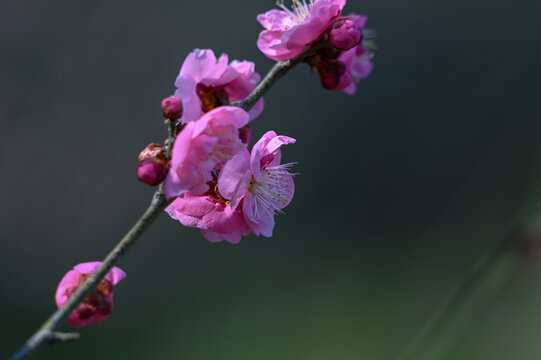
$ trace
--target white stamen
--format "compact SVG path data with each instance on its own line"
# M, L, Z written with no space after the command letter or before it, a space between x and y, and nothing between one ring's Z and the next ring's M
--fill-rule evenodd
M284 5L283 0L277 2L277 6L286 12L290 17L290 18L298 24L302 23L305 19L310 13L311 7L315 0L309 0L308 2L305 0L299 1L301 0L292 0L291 9L288 8Z
M250 190L254 198L254 206L253 210L254 218L259 218L262 211L273 217L274 213L284 213L280 210L290 199L292 190L290 186L290 176L296 175L289 172L290 168L298 163L288 163L269 167L265 166L261 169L262 173L259 181L254 182ZM276 205L276 203L282 204L282 206Z

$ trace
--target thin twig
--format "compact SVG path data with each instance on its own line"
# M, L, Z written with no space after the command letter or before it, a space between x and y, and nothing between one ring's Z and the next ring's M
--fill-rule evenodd
M322 40L319 42L314 44L306 49L306 50L296 57L288 60L278 62L273 66L269 72L252 92L250 95L243 100L237 101L230 104L230 105L240 107L247 111L249 111L266 92L273 86L275 82L283 76L290 70L298 64L304 61L309 56L318 50L328 45L328 40Z

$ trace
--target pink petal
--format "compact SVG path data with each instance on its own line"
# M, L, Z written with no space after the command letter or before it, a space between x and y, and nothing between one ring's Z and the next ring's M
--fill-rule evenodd
M166 211L168 212L174 210L182 213L189 216L200 218L212 211L214 208L214 204L205 196L194 196L190 193L186 193L184 198L177 198L167 207Z
M364 15L360 15L353 13L351 13L346 16L345 17L353 21L355 25L358 29L363 30L365 27L368 17Z
M261 114L264 109L264 100L262 97L253 107L249 112L250 118L250 120L252 120L256 118Z
M304 22L291 29L288 35L286 48L293 49L301 46L303 47L319 38L332 24L335 19L340 16L341 12L340 6L331 2L322 1L318 1L312 6L310 14L305 20Z
M220 234L219 233L208 230L202 229L201 231L204 238L210 242L220 242L224 240L223 236Z
M257 235L262 235L266 237L271 237L273 232L274 224L274 216L263 210L259 211L257 215L255 213L255 205L252 193L248 193L244 198L243 207L243 212L244 218L247 224L253 232Z
M78 286L78 280L81 273L76 270L69 270L64 276L61 280L58 286L56 291L55 296L56 303L59 308L67 302L68 298L65 293L67 289L74 286Z
M237 230L237 231L227 234L221 234L225 240L233 244L236 244L240 242L242 235L241 237L241 232Z
M257 17L257 21L268 31L274 31L279 30L283 31L287 30L296 25L296 24L286 12L281 10L273 9L263 14L259 14Z
M242 213L240 210L232 210L231 207L218 203L216 203L213 211L204 216L203 223L206 229L224 234L231 233L240 229L244 221Z
M284 34L282 31L261 31L257 41L257 45L261 52L262 52L268 57L274 60L279 61L290 59L300 54L303 50L305 46L290 47L286 47L287 43L284 38L283 40Z
M243 149L241 153L235 156L225 164L220 173L218 180L218 189L223 197L229 200L235 199L239 193L239 191L243 192L240 196L244 195L245 191L248 189L251 176L249 164L249 154L247 150ZM247 178L246 174L250 175ZM234 208L237 206L231 206Z
M205 49L204 50L196 49L190 53L184 62L180 71L180 74L188 74L194 79L196 83L203 82L207 83L220 78L227 66L228 60L227 55L223 54L218 61L213 51Z
M98 261L96 262L88 262L79 264L73 267L76 270L83 274L91 274L96 271L96 270L101 264L102 263Z
M177 77L175 84L177 88L175 92L175 97L181 99L183 103L183 115L180 119L181 122L185 123L199 119L202 115L201 104L200 100L195 91L196 83L192 76L186 74L182 74Z

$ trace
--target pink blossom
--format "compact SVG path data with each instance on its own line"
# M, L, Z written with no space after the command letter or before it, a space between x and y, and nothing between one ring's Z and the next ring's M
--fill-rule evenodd
M340 79L340 83L338 86L338 90L343 90L346 94L351 95L355 94L356 90L356 81L366 77L372 72L374 65L371 59L373 54L365 48L361 43L355 47L342 53L338 58L338 60L345 64L345 71Z
M371 72L373 68L372 58L374 53L369 49L373 49L373 32L364 29L368 17L361 15L351 14L337 20L330 35L331 39L332 32L341 28L339 25L343 25L344 34L341 34L328 44L307 57L305 61L312 67L312 71L317 69L323 87L330 90L342 90L349 95L353 95L356 91L356 83L359 79L367 77ZM348 46L357 41L357 33L362 34L362 41L358 44L350 49L345 51L339 48L341 46Z
M80 327L87 324L96 323L104 320L111 314L113 307L113 286L115 285L126 277L125 272L117 267L113 267L100 283L96 291L82 302L67 318L67 322L74 327ZM101 262L88 262L76 265L74 268L66 273L58 285L55 296L57 306L60 308L68 301L71 296L86 279L91 274L101 265Z
M244 218L247 224L256 235L262 235L266 237L271 237L274 226L274 215L289 204L294 194L294 184L292 176L288 170L294 164L281 164L281 157L280 146L294 143L295 139L285 136L279 136L273 131L269 131L255 144L250 155L245 150L236 155L224 165L218 179L218 188L222 196L231 201L230 205L232 209L237 209L238 206L242 207Z
M170 169L165 181L164 188L167 198L181 196L186 190L195 195L203 195L209 188L207 182L212 181L212 172L218 169L233 156L244 146L239 137L239 130L249 122L249 114L240 108L229 106L223 106L210 111L202 116L199 120L188 123L176 138L171 154Z
M242 236L251 232L244 219L240 208L232 209L227 200L223 199L216 191L209 191L208 194L198 196L187 192L183 196L176 199L166 208L166 212L174 219L178 220L184 225L188 227L197 228L201 229L203 235L208 241L217 242L225 240L231 243L236 243L240 242Z
M180 73L175 82L176 90L174 96L182 100L183 106L183 115L179 120L184 123L199 119L203 114L213 109L247 97L256 88L261 76L255 72L254 62L233 60L230 64L227 55L223 53L218 60L212 50L204 50L196 49L188 55L181 68ZM250 119L254 119L262 112L264 105L263 99L260 99L250 111Z
M257 43L260 50L268 57L278 61L290 59L300 54L307 45L319 39L326 30L338 19L345 4L346 0L309 0L309 4L304 0L293 0L292 9L288 9L283 3L278 4L282 10L274 9L258 16L257 19L265 29L260 34Z
M353 95L356 91L356 81L366 77L372 72L374 65L371 60L373 55L372 51L369 51L361 41L361 43L349 50L342 52L337 59L345 65L345 69L344 74L340 77L340 82L337 89L342 90L349 95ZM353 21L356 27L363 31L368 17L361 15L351 14L346 17ZM369 40L364 43L371 43L371 41Z

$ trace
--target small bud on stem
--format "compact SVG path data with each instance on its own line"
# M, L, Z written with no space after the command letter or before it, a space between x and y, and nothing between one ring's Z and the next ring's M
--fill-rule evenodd
M181 118L183 114L183 105L181 100L177 98L173 97L169 97L162 100L161 104L163 112L163 116L167 119L172 120L170 121L175 121Z
M138 179L143 182L151 186L155 186L164 181L169 169L169 165L166 156L166 152L165 148L158 144L152 143L147 146L140 154L138 158L139 164L137 171Z
M348 19L343 19L336 22L332 27L329 33L329 40L337 49L345 51L350 49L354 47L360 43L362 36L361 31L355 26L354 22Z

